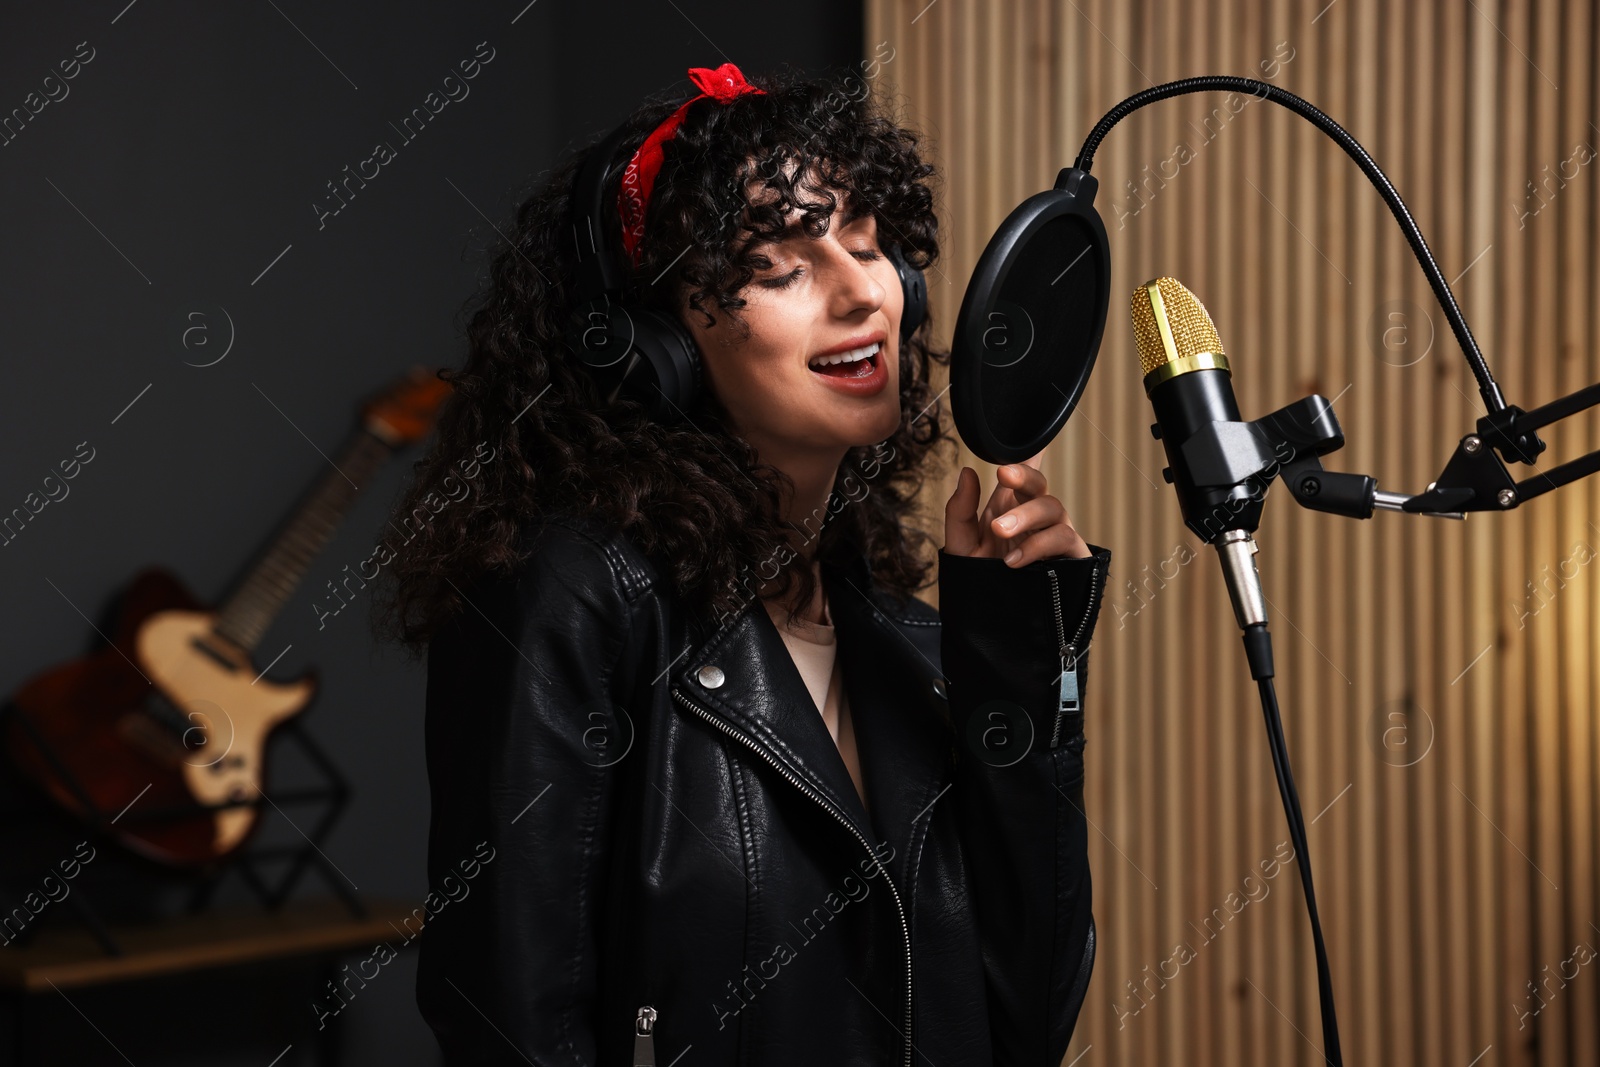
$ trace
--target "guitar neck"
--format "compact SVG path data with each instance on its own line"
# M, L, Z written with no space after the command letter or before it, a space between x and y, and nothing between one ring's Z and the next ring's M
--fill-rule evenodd
M310 565L326 544L369 478L393 452L392 446L362 427L355 432L333 463L335 469L323 475L242 581L219 609L214 632L249 652L254 649L304 577Z

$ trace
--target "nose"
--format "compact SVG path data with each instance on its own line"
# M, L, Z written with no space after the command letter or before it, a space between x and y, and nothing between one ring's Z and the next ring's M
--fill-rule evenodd
M877 311L885 301L888 293L871 267L880 260L862 260L836 242L829 241L833 310L839 318L853 317L863 309L869 313Z

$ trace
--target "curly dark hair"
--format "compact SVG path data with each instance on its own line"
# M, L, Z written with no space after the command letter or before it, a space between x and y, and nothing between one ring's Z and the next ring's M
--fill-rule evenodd
M784 520L779 505L793 482L732 431L728 414L708 387L679 425L663 426L626 398L604 407L601 392L564 343L575 265L568 195L592 144L554 168L522 204L493 256L487 288L464 305L468 351L463 368L438 373L455 388L442 410L434 442L396 504L389 527L406 534L374 599L374 628L420 657L432 635L462 608L466 585L487 571L511 572L525 556L523 532L559 510L600 516L630 537L688 603L725 619L755 596L814 595L814 574L795 546L818 537L814 558L833 561L860 550L880 585L901 602L931 584L930 535L912 523L926 455L939 443L954 444L928 379L930 361L949 366L949 352L930 348L931 314L899 353L900 426L886 442L850 449L841 465L820 531ZM939 255L930 166L919 157L919 135L897 124L859 75L807 77L786 67L749 81L765 92L694 104L663 152L634 275L644 305L681 318L684 303L713 323L710 304L739 324L740 292L769 261L749 248L784 231L787 211L799 211L811 237L825 233L840 193L852 209L874 213L881 248L926 271ZM615 162L620 164L686 97L656 95L631 114ZM749 197L763 185L778 195L755 207ZM449 484L465 479L464 506Z

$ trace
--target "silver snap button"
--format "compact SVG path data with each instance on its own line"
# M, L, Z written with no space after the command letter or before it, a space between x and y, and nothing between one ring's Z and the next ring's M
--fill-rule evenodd
M725 681L724 672L718 667L714 665L708 665L699 669L697 673L697 679L704 688L713 689L720 687Z
M940 699L945 699L947 692L945 679L937 677L932 681L932 686L935 693Z

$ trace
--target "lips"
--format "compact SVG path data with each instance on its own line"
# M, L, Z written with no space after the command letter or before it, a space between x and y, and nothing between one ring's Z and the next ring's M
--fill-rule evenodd
M813 368L813 372L831 378L839 379L868 378L875 374L878 356L874 355L854 362L827 365L819 368Z
M813 372L832 377L855 378L869 377L874 371L882 350L881 342L874 341L844 352L814 357L807 364Z
M874 341L860 348L830 356L814 357L811 368L819 383L825 387L852 396L864 398L876 396L884 390L888 383L888 359L881 342ZM835 360L831 364L824 360Z

